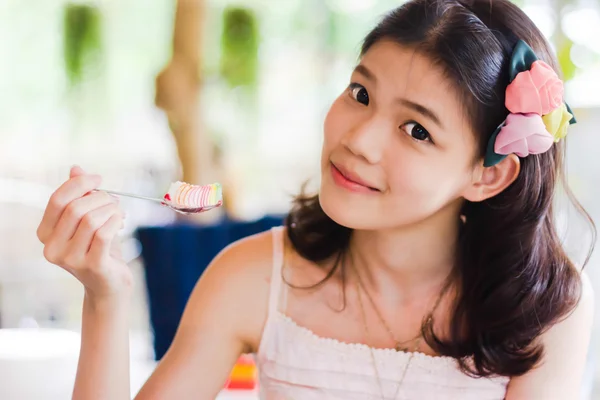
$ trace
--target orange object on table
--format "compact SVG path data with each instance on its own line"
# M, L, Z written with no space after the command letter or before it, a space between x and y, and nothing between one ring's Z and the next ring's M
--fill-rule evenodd
M257 369L253 357L249 355L242 355L237 361L230 374L228 381L225 386L225 389L234 390L254 390L257 386Z

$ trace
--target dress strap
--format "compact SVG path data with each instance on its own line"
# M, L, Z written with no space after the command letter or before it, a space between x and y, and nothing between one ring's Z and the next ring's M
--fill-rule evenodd
M284 226L280 226L272 228L273 248L273 262L269 298L269 315L277 312L280 303L280 299L282 280L282 267L284 260L284 249L283 238Z

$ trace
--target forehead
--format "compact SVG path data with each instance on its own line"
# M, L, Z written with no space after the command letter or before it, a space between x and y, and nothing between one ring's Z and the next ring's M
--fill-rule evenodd
M434 63L428 58L412 48L402 46L392 41L383 40L373 45L364 55L360 62L372 72L376 80L376 95L391 100L398 98L404 99L420 104L433 111L439 118L448 134L454 134L473 133L464 108L456 90L442 68Z

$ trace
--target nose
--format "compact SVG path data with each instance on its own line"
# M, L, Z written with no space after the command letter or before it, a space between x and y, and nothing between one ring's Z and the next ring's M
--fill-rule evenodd
M342 137L342 143L348 150L356 156L362 158L371 164L377 164L382 160L387 140L387 134L389 128L381 118L374 115L373 116L358 123Z

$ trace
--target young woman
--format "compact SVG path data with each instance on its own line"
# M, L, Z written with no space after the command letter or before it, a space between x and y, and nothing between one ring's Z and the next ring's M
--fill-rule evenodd
M238 356L245 351L257 353L262 399L574 399L578 396L592 325L593 298L587 279L567 257L556 233L552 203L564 161L564 137L575 118L563 99L563 86L549 45L528 17L508 0L413 0L390 12L365 38L359 63L353 71L348 88L333 102L324 124L321 187L317 197L299 197L284 227L243 239L222 251L199 281L191 297L172 346L140 393L138 399L212 399L218 394ZM70 272L85 285L81 355L73 398L122 400L129 397L127 313L132 278L113 241L121 225L121 213L111 196L95 191L101 179L74 167L69 180L53 194L38 231L47 259Z

